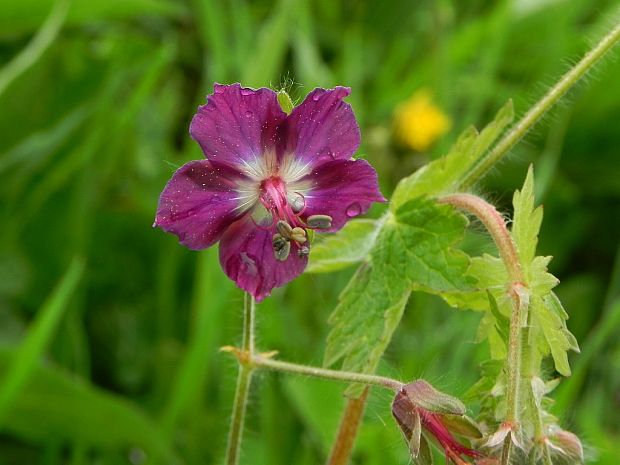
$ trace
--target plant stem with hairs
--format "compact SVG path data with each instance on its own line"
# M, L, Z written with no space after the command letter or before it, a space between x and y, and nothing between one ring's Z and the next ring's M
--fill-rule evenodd
M562 77L498 142L463 178L458 185L458 189L467 190L486 174L539 120L551 108L583 77L620 41L620 23L618 23L573 67L567 72Z
M253 365L247 361L247 358L238 357L239 361L239 371L234 401L225 461L226 465L238 465L241 441L243 432L248 397L253 371ZM255 350L254 335L255 300L250 294L246 293L244 297L243 331L242 344L242 351L247 354L250 359L253 355Z
M366 387L359 398L352 398L348 399L339 424L337 435L332 447L327 463L327 465L345 465L349 463L359 428L361 424L370 388Z
M522 319L529 304L529 292L525 285L524 278L517 250L512 238L500 213L490 204L483 199L471 194L462 193L449 195L439 199L440 203L450 204L475 216L481 221L494 240L509 276L508 291L512 304L508 341L508 350L507 369L508 373L507 388L507 409L504 426L511 431L506 437L503 444L501 459L501 465L509 464L512 440L511 436L519 429L519 397L522 375Z

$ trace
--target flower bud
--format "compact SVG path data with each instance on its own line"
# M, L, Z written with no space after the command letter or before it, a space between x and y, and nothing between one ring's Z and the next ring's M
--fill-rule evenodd
M424 380L417 380L402 387L397 393L392 405L392 413L398 424L408 444L411 455L419 464L433 464L427 438L432 438L444 451L446 458L457 464L464 464L462 456L473 458L482 458L482 454L461 444L453 434L473 438L479 438L483 435L473 421L465 416L465 407L460 400L438 390Z

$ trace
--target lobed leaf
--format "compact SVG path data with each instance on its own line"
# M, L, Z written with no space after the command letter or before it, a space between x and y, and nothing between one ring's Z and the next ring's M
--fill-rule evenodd
M448 206L438 204L426 198L419 198L403 204L395 213L388 213L371 249L368 261L362 265L342 293L338 304L328 322L333 327L328 337L324 364L330 366L342 361L342 369L368 373L374 371L400 320L409 296L413 288L439 294L468 288L470 280L465 273L469 264L467 255L452 247L462 239L467 219ZM354 388L349 394L358 392Z
M531 264L534 259L538 240L538 235L542 221L543 214L542 207L534 207L534 189L533 170L530 165L522 190L514 192L513 201L513 205L514 211L511 232L517 248L521 264L525 271L529 269Z
M354 264L365 259L369 253L377 237L383 222L370 219L356 219L348 222L343 229L337 233L325 236L325 238L312 246L310 259L306 272L315 273L322 273L336 271Z
M534 207L534 183L532 166L530 166L522 189L516 192L513 198L514 214L514 220L511 232L516 246L526 282L531 294L529 312L533 331L530 332L530 344L539 349L542 356L550 353L554 361L556 370L564 376L569 376L571 372L569 366L567 354L568 350L579 350L576 340L566 327L567 314L556 296L552 291L559 281L547 271L547 266L552 257L535 256L538 236L543 214L541 207Z

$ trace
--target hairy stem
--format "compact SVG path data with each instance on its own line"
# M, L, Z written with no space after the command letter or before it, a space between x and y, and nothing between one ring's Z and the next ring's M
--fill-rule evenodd
M495 207L480 197L471 194L463 193L457 193L440 198L438 202L449 204L466 211L477 217L482 222L489 233L492 237L498 249L501 258L505 265L512 282L523 283L523 277L520 263L516 247L506 226L504 219Z
M359 398L348 399L346 406L341 418L337 435L328 459L327 465L346 465L349 463L355 441L363 416L370 388L366 387Z
M255 303L254 299L250 294L246 293L244 297L244 307L243 326L242 349L243 353L247 354L247 358L239 357L239 371L234 401L226 454L225 465L237 465L239 462L239 457L241 441L243 430L248 397L252 376L253 368L253 364L248 362L253 356L255 350L254 335L254 323Z
M533 351L527 351L524 347L523 354L523 358L522 362L524 366L528 367L526 379L529 384L527 388L527 394L530 408L533 413L532 417L534 429L534 441L542 445L542 457L544 465L553 465L549 447L545 441L546 437L541 410L541 406L537 401L533 383L535 379L540 376L540 367L541 361L539 357L534 357ZM528 324L523 330L523 340L527 341L529 338L531 323L530 315L528 315Z
M234 347L226 346L221 348L222 351L231 352L239 359L241 363L249 365L253 368L262 368L274 371L284 372L338 381L348 383L358 383L383 387L395 391L401 389L404 384L397 380L381 376L327 369L318 367L296 364L295 363L273 360L274 352L263 354L251 354L248 352Z
M566 73L562 77L498 142L491 151L486 154L463 179L459 185L460 189L466 190L487 173L537 122L548 110L552 107L614 46L620 39L620 22L573 67Z
M529 294L526 288L517 250L503 218L493 205L481 198L471 194L459 194L447 195L439 200L440 203L447 203L473 214L482 222L492 237L498 249L500 256L506 267L510 280L508 292L513 303L510 320L507 368L508 373L507 390L507 410L505 424L510 427L511 432L504 441L501 457L501 465L508 465L510 458L511 436L519 427L519 397L521 380L522 352L522 319L529 304Z

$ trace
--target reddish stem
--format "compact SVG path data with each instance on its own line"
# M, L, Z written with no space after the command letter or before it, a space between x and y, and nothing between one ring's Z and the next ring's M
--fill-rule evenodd
M328 460L326 465L348 465L352 453L354 444L363 416L370 387L366 387L359 398L348 400L340 422L339 429Z

